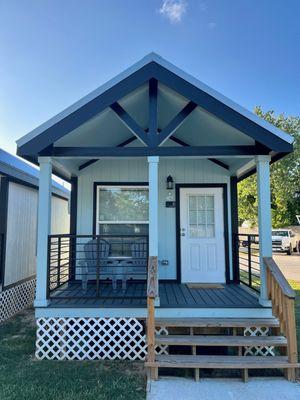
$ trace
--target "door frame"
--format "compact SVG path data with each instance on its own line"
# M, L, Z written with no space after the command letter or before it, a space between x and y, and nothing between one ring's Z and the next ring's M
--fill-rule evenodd
M195 183L187 184L189 183L179 184L181 183L175 185L176 216L176 273L177 277L176 279L178 283L182 283L181 264L181 251L180 228L180 188L222 188L223 205L224 225L224 240L225 262L225 278L226 284L230 282L229 250L229 238L228 215L228 202L227 185L226 183L214 184L199 184Z

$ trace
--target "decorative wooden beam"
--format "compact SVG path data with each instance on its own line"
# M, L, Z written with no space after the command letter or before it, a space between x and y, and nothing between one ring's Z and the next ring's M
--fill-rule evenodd
M119 103L115 102L109 107L112 109L123 124L138 138L146 145L149 145L149 140L148 136L136 121L125 111Z
M80 171L97 162L100 159L93 159L89 160L86 162L78 166L80 167L78 167L79 171Z
M153 78L149 80L149 136L149 143L150 147L155 147L157 139L158 125L158 109L157 105L158 85L158 81Z
M213 158L208 158L208 160L223 168L227 170L229 170L230 167L225 163L217 159Z
M214 163L219 166L223 167L224 169L229 170L229 166L221 161L217 159L213 158L208 158L208 160ZM170 139L176 143L179 144L184 147L190 147L190 145L174 136L171 136Z
M197 106L194 102L189 102L171 121L162 131L159 135L157 139L157 145L161 145L178 129Z
M128 157L151 156L201 156L205 157L218 156L249 156L261 154L255 146L245 146L201 146L179 147L158 147L154 148L148 147L55 147L51 150L49 152L48 156L59 157Z
M82 164L77 168L80 170L82 170L86 168L99 160L100 159L92 159ZM137 137L133 136L129 138L117 145L117 147L123 147L127 145L136 140L136 138Z

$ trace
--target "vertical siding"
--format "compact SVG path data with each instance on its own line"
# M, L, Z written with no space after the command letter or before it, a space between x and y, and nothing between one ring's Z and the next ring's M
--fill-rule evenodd
M176 183L227 183L228 189L228 202L230 206L230 179L228 171L205 159L189 159L161 158L159 164L159 260L165 259L169 261L169 265L165 266L160 265L159 270L160 279L176 279L176 229L175 208L166 208L165 203L168 193L165 187L165 183L167 175L171 175ZM101 160L82 171L78 180L78 197L77 234L91 234L93 225L93 182L148 182L148 164L146 158L140 159L135 159L107 159ZM231 235L230 208L229 206L228 214L229 238ZM229 240L230 252L230 266L231 264L231 244ZM175 189L173 195L175 200Z
M37 215L38 199L38 190L18 184L10 182L9 185L8 208L6 249L5 266L5 285L9 285L31 276L35 274L36 262ZM53 207L52 212L52 232L57 233L69 233L68 203L64 200L53 197L52 202Z

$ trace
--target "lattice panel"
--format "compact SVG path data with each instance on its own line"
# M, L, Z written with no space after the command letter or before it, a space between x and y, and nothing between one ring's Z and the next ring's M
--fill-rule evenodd
M36 356L38 359L61 360L86 360L111 359L144 360L147 352L146 338L143 325L140 321L134 318L38 318L37 323ZM158 354L166 354L167 350L166 346L161 346L156 349ZM162 328L166 334L166 329ZM162 331L159 328L157 332Z
M4 291L0 293L0 323L7 319L15 314L33 303L34 298L35 294L35 289L36 281L34 278L33 280L27 281L12 288Z
M256 346L254 347L244 347L244 355L261 356L275 356L275 351L274 346ZM270 328L266 327L248 327L244 329L244 336L268 336L270 333Z
M168 354L169 350L168 352L169 347L166 345L159 345L161 346L156 346L155 349L156 354ZM156 335L168 335L169 333L167 327L162 326L160 327L156 327L155 330Z

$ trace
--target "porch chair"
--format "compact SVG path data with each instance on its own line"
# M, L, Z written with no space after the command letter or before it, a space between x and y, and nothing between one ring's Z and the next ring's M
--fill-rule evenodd
M126 262L124 274L125 275L122 284L122 288L125 292L127 284L127 280L134 279L137 275L138 279L146 279L147 274L146 267L147 269L148 246L148 242L144 237L135 241L131 246L131 253L132 259ZM140 273L144 270L144 274Z
M110 244L106 241L102 239L93 239L86 243L84 246L85 261L80 264L83 265L82 282L82 289L87 291L87 285L89 279L95 279L97 275L97 267L99 270L99 280L101 275L109 275L108 259L110 251Z

